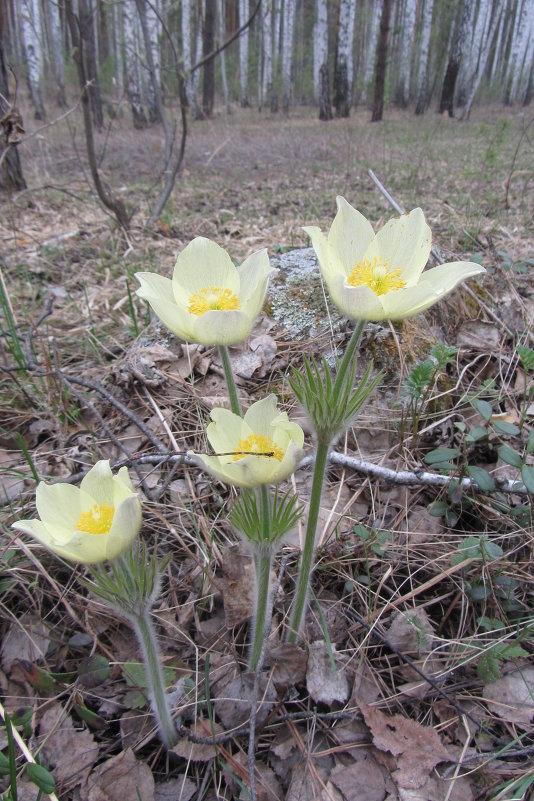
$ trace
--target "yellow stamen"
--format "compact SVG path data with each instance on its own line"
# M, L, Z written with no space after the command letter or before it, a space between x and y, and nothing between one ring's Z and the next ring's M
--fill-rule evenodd
M113 520L115 508L105 503L101 505L95 503L92 509L81 514L76 524L77 529L85 533L97 535L109 533Z
M283 451L273 441L270 437L266 437L262 435L256 435L252 434L248 438L239 440L233 460L236 461L245 458L245 454L251 454L264 455L282 461L283 457Z
M188 308L190 313L199 316L211 310L236 310L240 309L239 298L230 289L211 286L202 289L198 292L190 296Z
M387 259L381 259L375 255L373 263L367 258L357 264L348 277L347 282L350 286L356 287L366 285L377 295L382 295L392 291L404 288L407 283L400 278L402 271L400 268L389 270Z

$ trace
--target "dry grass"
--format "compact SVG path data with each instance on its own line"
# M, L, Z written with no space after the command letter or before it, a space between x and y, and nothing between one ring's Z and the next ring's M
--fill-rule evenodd
M55 698L68 709L80 700L104 721L93 732L104 760L129 743L159 781L186 774L210 798L240 798L237 778L247 739L236 738L220 748L219 761L193 762L160 754L146 712L130 708L122 666L137 655L128 630L85 596L74 571L31 545L12 549L10 523L33 515L34 479L76 475L100 457L134 463L145 493L144 534L152 547L173 554L158 615L165 659L189 671L198 717L207 719L203 680L207 654L211 655L215 697L220 666L246 663L247 625L225 626L222 597L232 536L226 523L227 492L189 468L143 465L135 459L154 452L154 437L168 449L203 448L203 425L211 397L225 394L219 366L209 348L190 374L181 346L157 326L136 335L146 322L146 307L134 296L134 272L141 267L169 275L178 251L195 235L211 236L237 260L264 246L272 252L307 245L302 224L329 226L336 194L342 194L377 224L392 214L366 173L370 166L404 207L422 206L438 244L450 258L479 254L490 273L473 298L459 292L423 319L392 329L376 327L365 338L366 350L387 373L383 389L338 449L398 468L420 466L427 450L459 442L458 423L475 423L468 397L485 397L510 420L520 421L526 405L514 346L527 335L533 308L532 264L518 270L517 263L534 256L531 227L534 203L531 142L520 135L528 120L521 110L476 108L468 125L429 113L423 119L390 110L384 123L372 126L363 110L349 119L321 125L307 109L285 117L241 111L191 126L184 167L171 201L154 232L144 230L161 163L161 131L132 132L125 121L114 121L100 139L102 175L137 210L127 242L96 203L83 174L81 124L76 114L32 138L20 149L29 190L2 202L3 280L15 327L10 331L4 307L0 384L1 468L6 484L0 545L6 562L0 577L1 631L27 630L43 619L52 637L36 663L47 671L75 675L47 692L14 663L0 673L0 685L8 711L31 706L33 731ZM523 632L522 647L532 654L532 637L524 626L532 616L532 500L513 497L512 511L488 496L466 493L462 498L424 487L392 487L338 469L331 470L324 517L330 517L313 583L332 642L336 644L342 672L367 680L378 692L361 696L391 714L399 712L437 730L457 757L466 737L459 708L469 714L468 768L479 766L474 753L480 747L494 752L523 735L524 729L500 717L481 699L485 681L475 666L496 640L479 622L482 616L502 622L501 639ZM419 438L412 438L409 415L399 399L398 386L437 337L452 343L465 320L485 323L498 329L498 346L461 347L456 364L444 372L433 394L439 397L425 408ZM304 755L315 749L305 716L314 705L302 680L280 695L276 719L258 734L258 762L263 770L276 769L285 793L292 774L279 770L271 749L289 735ZM306 350L330 348L328 332L316 342L288 342L279 326L273 330L279 349L270 375L240 384L248 398L263 394L268 381L291 404L283 373ZM528 774L528 755L486 764L471 780L477 799L497 798L496 785ZM275 608L274 643L281 635L292 594L298 551L289 543L289 559ZM76 677L80 660L95 652L107 656L112 666L110 678L92 688ZM450 560L467 536L483 536L499 549L458 567ZM495 460L500 437L493 432L470 459L513 479L518 473ZM391 629L397 613L422 615L411 647L402 634L392 648ZM316 720L321 753L335 753L335 728L322 705ZM448 500L457 518L448 525L425 510L431 501ZM305 641L323 639L323 624L313 605ZM76 775L60 783L61 796L74 799L83 780ZM527 668L531 657L502 661L501 669ZM305 499L310 473L301 471L295 481ZM523 448L532 420L527 419L513 447ZM72 382L72 378L104 385L107 395ZM154 347L162 344L177 358L159 361ZM283 723L282 713L301 711L302 722ZM343 708L357 715L357 690ZM147 373L140 361L148 348L154 360ZM127 420L112 401L120 400L134 416ZM17 355L40 370L17 369ZM360 523L371 536L367 542L353 532ZM154 436L139 431L134 419L145 421ZM126 740L126 719L134 719L132 740ZM323 764L310 770L318 788ZM35 326L53 296L52 313ZM436 678L426 686L414 668ZM496 313L515 338L487 314ZM44 244L70 230L73 237ZM473 719L482 722L485 731L475 733ZM519 744L531 747L531 731Z

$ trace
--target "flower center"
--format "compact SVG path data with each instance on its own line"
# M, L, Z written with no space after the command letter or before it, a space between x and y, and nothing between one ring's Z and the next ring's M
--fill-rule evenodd
M200 289L197 293L191 295L189 300L188 311L196 316L200 316L211 310L233 310L240 309L239 298L230 289L213 286Z
M115 510L114 507L105 503L101 505L95 503L92 509L81 514L76 524L76 528L82 532L95 535L108 534L112 524Z
M347 282L350 286L358 287L366 285L377 295L382 295L392 291L404 288L407 283L400 278L401 272L401 268L390 270L388 266L388 259L381 259L375 256L372 264L369 259L365 259L357 264L348 277Z
M250 435L248 438L239 440L233 460L236 461L241 459L250 454L263 455L277 459L278 461L282 461L283 457L283 453L279 446L276 445L270 437L266 437L262 435Z

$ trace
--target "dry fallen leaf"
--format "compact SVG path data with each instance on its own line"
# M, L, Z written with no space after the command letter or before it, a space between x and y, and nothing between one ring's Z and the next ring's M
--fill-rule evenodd
M189 801L197 793L198 788L195 783L185 776L178 776L178 777L162 782L155 784L155 801Z
M498 350L500 342L500 332L498 328L491 324L478 321L466 321L458 328L456 343L458 347L487 351L492 353Z
M179 740L176 746L171 749L173 753L189 761L196 762L205 762L214 759L217 755L214 744L213 743L203 744L192 742L187 736L183 736ZM202 726L198 726L193 730L197 736L204 737L209 737L212 733L211 726L206 723L205 730ZM215 735L223 731L220 725L214 722L213 725Z
M346 671L338 668L334 669L330 657L325 641L316 641L309 646L308 666L306 678L307 688L314 701L329 705L336 701L343 703L349 698L349 686ZM333 645L332 650L335 661L336 652Z
M458 777L455 779L445 780L438 777L432 776L425 783L422 787L414 789L399 787L399 801L472 801L473 795L469 781L466 777Z
M215 702L215 711L225 729L231 729L240 725L249 719L251 704L254 693L254 674L240 674L228 684L221 684L217 686L217 696L213 695ZM260 688L258 696L259 701L256 719L258 726L262 723L270 712L276 701L276 694L273 684L267 676L262 676L260 682Z
M509 674L494 682L486 685L483 692L483 696L488 702L488 707L502 719L528 728L534 715L534 667L527 667Z
M418 723L401 715L386 715L376 708L362 705L361 708L366 722L371 730L375 746L381 750L389 752L397 757L398 770L394 772L393 776L399 786L407 788L419 788L425 783L431 770L441 761L449 760L449 756L438 735L432 727L425 727Z
M330 780L343 794L346 801L383 801L386 794L386 786L384 776L377 762L368 754L355 754L360 757L347 765L337 764L330 774Z
M226 548L223 552L221 557L222 573L222 579L225 617L227 626L231 628L246 621L251 617L253 609L255 592L255 579L254 566L250 551L243 543Z
M9 627L2 644L1 653L2 667L4 671L9 672L14 662L20 660L34 662L43 658L48 650L49 642L48 630L41 620L31 615L27 614L21 617Z
M272 666L273 670L272 679L275 686L280 686L291 687L304 681L306 674L306 669L308 658L306 651L296 645L288 643L282 643L269 649L265 662L266 666Z
M91 768L98 758L99 754L99 747L90 732L83 728L75 729L71 718L59 704L53 703L45 711L40 721L39 730L40 741L43 743L42 752L45 758L50 761L54 777L59 784L74 779L79 784L85 771Z
M428 653L431 649L433 633L432 625L425 610L417 607L407 612L395 612L386 634L388 642L396 649L404 653Z
M133 801L138 798L144 801L155 801L155 787L152 773L147 764L136 759L132 750L128 749L99 765L91 774L81 793L82 801Z

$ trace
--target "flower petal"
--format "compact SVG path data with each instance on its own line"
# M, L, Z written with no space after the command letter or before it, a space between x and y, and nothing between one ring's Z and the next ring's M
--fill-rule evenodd
M269 276L273 271L270 266L267 250L263 249L254 253L245 260L237 269L240 277L240 291L239 296L241 308L247 315L251 319L255 318L260 312L265 299Z
M367 248L374 236L374 231L368 220L342 197L338 196L336 200L338 210L330 229L328 236L328 241L335 250L344 265L347 276L362 258Z
M380 229L364 254L364 258L368 258L372 262L375 257L388 260L389 269L402 269L401 277L409 285L415 285L427 262L430 252L432 240L431 231L425 220L423 212L419 207L408 213L392 219Z
M114 559L129 547L137 537L140 531L142 523L142 518L141 505L136 495L131 495L116 508L111 528L106 538L105 559Z
M253 321L245 312L234 310L228 311L212 310L196 317L192 314L193 324L193 337L191 341L209 345L231 345L241 343L249 336Z
M74 530L81 513L91 508L95 502L92 497L78 488L66 483L60 483L49 485L41 481L36 490L36 508L41 521L52 531L56 528L65 528Z
M226 251L214 242L204 237L197 237L191 241L179 255L174 269L172 281L179 289L181 299L181 289L186 290L190 295L202 289L213 286L228 288L235 294L239 294L240 282L238 272Z
M92 467L83 479L80 485L80 489L88 494L100 505L104 503L110 505L114 504L113 482L114 478L111 470L109 460L100 460Z
M222 408L216 408L211 411L212 422L207 427L206 434L211 446L216 453L230 453L236 451L240 439L248 437L252 432L241 417L226 409ZM224 461L233 461L233 456L221 457Z
M254 434L268 437L272 437L273 431L272 426L273 420L280 415L280 411L277 406L277 398L275 394L271 394L252 404L246 412L244 416L244 421L251 429Z
M168 279L153 273L135 273L142 286L137 291L138 296L148 301L154 312L169 330L185 341L193 341L193 323L196 318L178 305L174 298L172 282Z
M322 274L327 284L339 276L346 278L348 273L342 261L333 247L317 226L310 226L302 228L310 237L312 245L315 251Z
M379 297L367 286L352 287L347 284L345 278L339 276L333 281L328 284L329 292L335 305L348 317L355 320L363 320L376 321L384 318L383 307Z

